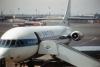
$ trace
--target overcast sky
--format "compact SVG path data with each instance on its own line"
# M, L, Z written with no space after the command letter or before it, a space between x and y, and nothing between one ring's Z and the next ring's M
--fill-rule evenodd
M52 14L65 14L66 9L67 11L67 6L68 0L0 0L0 12L1 10L6 14L36 14L36 12L39 14L49 14L50 11L51 13ZM74 15L90 15L96 13L100 13L100 0L71 0L71 14Z

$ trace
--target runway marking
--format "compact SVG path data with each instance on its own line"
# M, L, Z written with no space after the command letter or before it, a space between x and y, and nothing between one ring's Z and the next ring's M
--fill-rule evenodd
M80 51L100 51L100 46L75 46L72 48L74 48Z
M93 41L98 39L99 38L95 37L94 38L81 44L79 45L83 45Z

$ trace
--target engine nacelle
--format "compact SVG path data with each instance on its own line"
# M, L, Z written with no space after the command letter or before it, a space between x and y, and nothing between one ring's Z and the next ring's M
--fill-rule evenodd
M78 41L82 39L83 37L83 33L82 33L79 31L75 31L70 34L71 38L75 41Z

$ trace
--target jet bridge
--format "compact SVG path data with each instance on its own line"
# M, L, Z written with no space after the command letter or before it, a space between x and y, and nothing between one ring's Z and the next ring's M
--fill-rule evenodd
M49 54L56 55L56 57L60 59L73 65L77 67L100 67L100 62L93 58L75 49L70 46L63 44L55 42L57 41L53 41L47 40L49 41L45 41L41 42L39 52L41 54Z

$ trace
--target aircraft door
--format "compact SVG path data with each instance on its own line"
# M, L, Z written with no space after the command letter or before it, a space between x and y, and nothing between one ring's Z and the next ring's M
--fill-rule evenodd
M37 32L34 32L34 33L36 36L38 40L38 44L40 44L41 40L41 39Z

